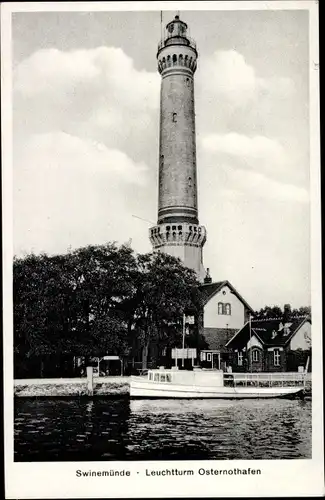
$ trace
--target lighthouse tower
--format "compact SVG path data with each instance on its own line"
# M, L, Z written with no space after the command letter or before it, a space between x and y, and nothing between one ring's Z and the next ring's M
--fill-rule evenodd
M206 229L199 224L198 215L197 188L196 151L194 92L194 74L196 69L198 55L195 42L187 36L187 24L176 15L174 19L166 25L164 38L159 43L157 52L158 68L161 78L160 115L159 174L158 220L156 226L150 229L150 238L154 251L161 251L180 258L186 267L192 268L197 274L199 280L203 281L205 275L202 251L206 238Z

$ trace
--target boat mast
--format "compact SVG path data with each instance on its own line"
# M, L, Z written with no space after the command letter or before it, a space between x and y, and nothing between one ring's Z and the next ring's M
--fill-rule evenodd
M184 360L185 342L185 322L186 318L185 317L185 313L183 313L183 317L182 334L182 367L184 367Z

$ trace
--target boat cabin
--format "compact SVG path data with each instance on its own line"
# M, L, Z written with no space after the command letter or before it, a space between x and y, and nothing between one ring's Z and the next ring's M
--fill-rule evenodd
M306 373L225 373L221 370L206 369L197 367L190 371L184 370L179 370L177 366L166 370L163 366L158 369L153 369L148 371L147 378L148 382L156 384L163 384L201 386L207 386L211 385L216 387L229 386L235 387L246 386L264 387L281 386L288 386L305 385Z
M192 371L184 370L179 370L177 366L170 369L165 369L163 366L158 369L152 369L148 371L147 379L149 382L160 383L167 383L185 385L208 384L210 383L217 386L223 386L223 372L220 370L209 370L196 367Z
M161 371L149 371L148 374L148 380L156 382L160 382L167 383L172 382L172 377L171 373L164 373L160 370Z

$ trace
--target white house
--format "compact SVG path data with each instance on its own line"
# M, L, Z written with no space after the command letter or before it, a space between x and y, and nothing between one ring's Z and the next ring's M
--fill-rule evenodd
M218 368L224 368L228 365L229 351L226 346L227 342L243 327L248 320L249 314L255 312L228 280L213 283L208 274L205 281L200 287L203 303L203 313L201 319L201 332L207 344L205 349L201 350L200 357L200 361L202 366Z

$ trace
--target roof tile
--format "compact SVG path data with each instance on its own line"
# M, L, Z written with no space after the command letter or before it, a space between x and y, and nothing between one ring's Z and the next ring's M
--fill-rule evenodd
M223 328L211 328L205 327L203 330L203 335L208 345L208 349L215 350L219 350L222 352L226 352L229 350L225 347L227 342L231 339L238 330L237 329Z
M257 336L265 346L283 346L287 344L297 330L306 320L310 321L310 317L306 316L292 317L285 323L282 318L273 318L257 320L251 320L251 334ZM232 348L235 346L243 344L247 342L247 338L249 334L249 323L246 323L243 328L239 331L229 343L227 347Z

